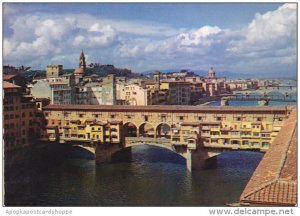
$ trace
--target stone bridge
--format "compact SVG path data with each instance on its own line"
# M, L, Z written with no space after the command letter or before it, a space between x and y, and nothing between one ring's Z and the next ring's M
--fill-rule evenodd
M293 107L223 107L197 106L110 106L88 105L49 105L43 109L45 120L45 130L40 140L48 142L50 141L68 145L74 145L83 147L90 151L95 152L97 164L106 163L111 162L113 154L122 149L146 144L161 147L172 151L186 158L187 170L201 168L211 159L223 152L240 150L265 151L269 148L283 124L288 117Z
M256 90L247 90L235 91L232 93L236 94L253 95L266 95L264 96L279 95L277 94L282 95L288 97L292 96L297 94L297 87L295 86L291 87L287 87L283 88L277 87L262 87Z

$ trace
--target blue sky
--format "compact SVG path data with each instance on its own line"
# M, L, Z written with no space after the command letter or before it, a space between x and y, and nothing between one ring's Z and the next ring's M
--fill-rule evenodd
M21 65L26 65L41 69L45 68L46 64L63 64L65 68L73 68L77 67L80 51L84 48L88 63L95 62L129 68L136 72L140 72L157 69L186 68L194 70L207 69L211 66L215 67L217 71L229 71L246 74L254 74L278 75L285 74L292 75L296 74L296 25L297 21L296 4L279 4L275 3L259 4L192 3L186 4L178 3L156 4L151 3L129 4L95 4L67 4L17 4L9 3L4 5L4 41L3 46L4 64Z

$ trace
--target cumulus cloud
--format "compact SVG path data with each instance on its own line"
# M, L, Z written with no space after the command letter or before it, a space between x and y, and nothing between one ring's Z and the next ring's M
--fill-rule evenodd
M278 8L278 10L272 11L262 14L257 13L252 21L243 32L244 37L242 40L232 41L231 46L227 51L238 54L246 54L250 52L255 52L258 56L261 51L268 50L272 52L275 50L290 47L296 48L296 27L297 17L295 7L296 4L286 4Z
M125 66L138 71L143 71L155 68L167 69L176 67L202 69L212 65L220 69L245 72L253 71L256 66L256 71L272 71L270 65L275 65L278 70L288 66L292 71L296 68L297 4L284 4L276 10L267 12L263 14L257 13L250 22L239 29L224 29L219 26L206 25L193 29L176 29L168 25L164 24L141 21L111 20L85 14L61 14L33 13L21 15L16 12L16 8L10 7L4 8L5 14L15 15L4 17L4 32L8 32L3 39L4 63L9 63L17 65L24 64L41 68L50 61L64 64L68 64L77 63L79 52L83 49L90 56L90 60L117 64L117 66Z

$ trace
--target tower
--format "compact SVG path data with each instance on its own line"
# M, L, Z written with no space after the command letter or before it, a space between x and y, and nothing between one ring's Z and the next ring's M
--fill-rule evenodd
M154 87L155 85L155 90L160 90L160 71L155 71L154 74L154 81L155 79L154 83L155 81Z
M84 50L82 50L79 61L79 68L82 68L85 72L86 68L86 64L85 57L83 51Z

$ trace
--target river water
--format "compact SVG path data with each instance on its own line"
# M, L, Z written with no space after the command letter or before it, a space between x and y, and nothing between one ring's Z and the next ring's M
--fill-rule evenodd
M5 185L6 190L5 205L10 206L220 206L237 201L247 182L263 155L255 152L236 152L226 153L218 156L216 167L190 173L185 166L185 159L170 151L156 147L141 146L132 148L132 157L131 161L116 162L108 165L96 166L94 160L69 158L61 161L42 160L40 164L32 164L29 170L22 170L19 176L10 177L12 181L7 181Z
M7 172L5 184L5 206L12 206L223 206L228 203L236 202L264 154L253 152L235 152L225 153L218 156L216 166L199 171L189 172L185 166L185 159L170 151L156 147L140 146L132 148L132 159L125 161L119 161L106 165L96 166L94 160L88 159L88 155L73 150L56 147L52 149L48 146L40 156L35 159L26 167L21 166ZM241 105L256 106L256 102L243 102L233 101L229 104L233 106ZM220 105L216 102L210 105Z

